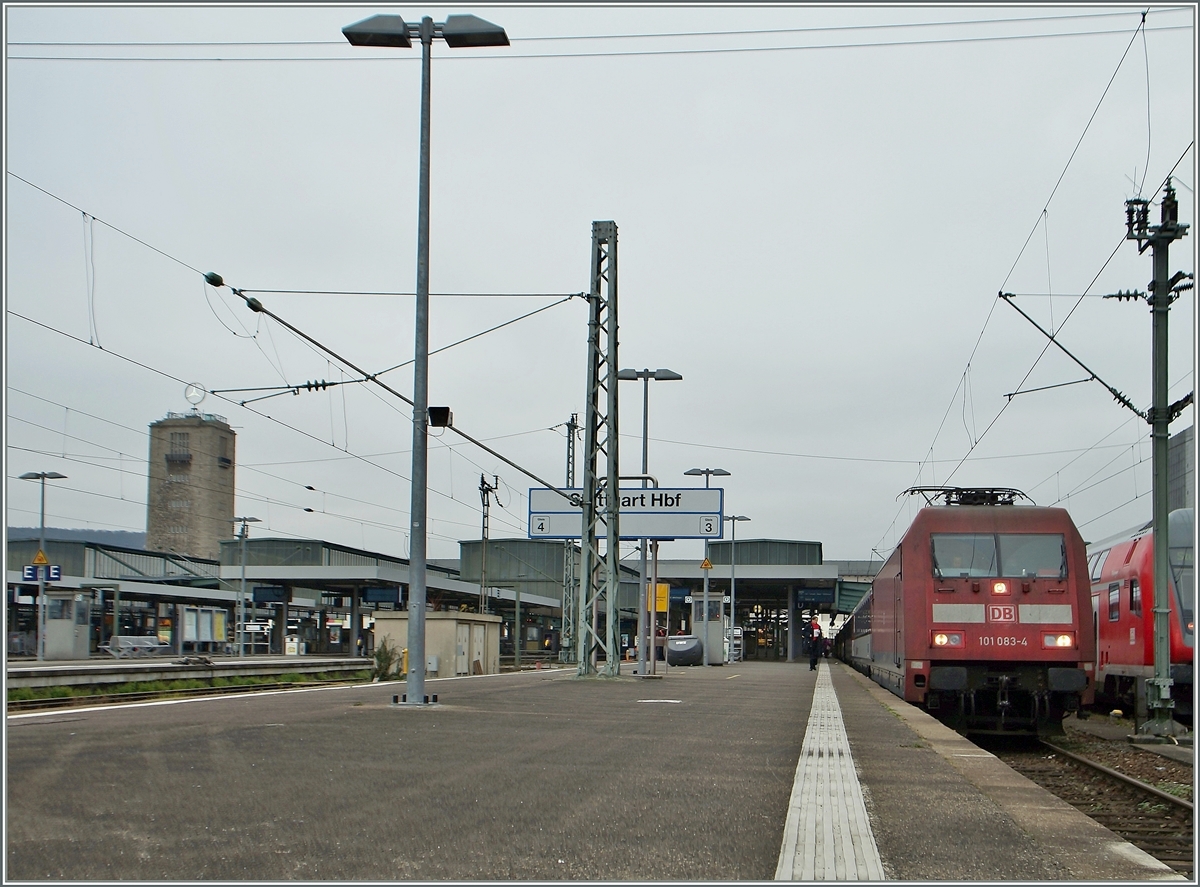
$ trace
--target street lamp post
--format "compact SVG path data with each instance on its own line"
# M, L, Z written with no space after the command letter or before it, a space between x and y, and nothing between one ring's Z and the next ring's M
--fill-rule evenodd
M730 601L731 605L730 612L729 659L731 663L735 661L736 602L736 526L739 521L750 521L749 517L738 515L730 515L723 518L731 523L731 548Z
M233 521L241 523L240 537L241 572L240 591L238 601L236 638L238 646L238 657L244 657L245 608L246 586L247 546L248 523L261 521L255 517L235 517Z
M354 46L411 48L414 36L420 40L422 47L416 308L415 330L410 545L410 572L408 610L408 658L407 697L414 704L424 704L425 652L427 467L429 282L430 88L431 48L434 37L440 37L452 48L510 45L503 28L472 15L451 15L442 23L436 23L428 16L423 17L419 25L406 23L399 15L379 14L342 29L346 39Z
M651 658L647 661L647 644L653 642L647 618L650 598L646 583L647 539L643 538L639 540L640 555L639 560L639 606L638 629L638 675L643 676L648 673L647 662L653 662L654 652L650 654ZM640 371L632 369L620 369L617 375L618 380L633 380L642 379L644 383L642 436L642 475L648 474L648 400L649 382L652 378L657 381L678 381L683 379L682 375L668 369L659 368L655 370L644 369ZM643 489L647 486L648 480L642 479ZM655 588L655 600L657 592Z
M708 622L709 600L709 571L704 569L703 592L702 629L703 633L703 665L709 666ZM683 472L687 476L698 476L703 475L705 479L705 488L709 489L709 481L711 476L730 476L730 472L720 468L692 468ZM704 555L706 562L709 557L709 541L706 537L704 545Z
M38 661L44 660L46 611L45 591L46 571L38 565L37 639L37 650L36 657ZM52 472L28 472L21 475L19 479L34 480L39 480L41 488L40 506L39 552L44 554L46 545L45 540L45 480L66 479L64 474Z

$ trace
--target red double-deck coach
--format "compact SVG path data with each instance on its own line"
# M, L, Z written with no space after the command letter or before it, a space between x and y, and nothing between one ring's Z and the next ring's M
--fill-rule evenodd
M1097 642L1096 695L1108 706L1117 706L1143 720L1147 717L1148 682L1155 676L1154 575L1154 548L1157 543L1150 523L1090 546L1088 552ZM1173 510L1168 516L1168 626L1169 661L1174 718L1187 724L1193 721L1194 619L1194 508Z

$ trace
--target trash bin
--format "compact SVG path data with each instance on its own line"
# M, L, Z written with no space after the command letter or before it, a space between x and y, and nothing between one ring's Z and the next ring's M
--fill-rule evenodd
M703 646L699 637L694 635L677 636L667 638L667 662L669 666L698 665L703 664Z

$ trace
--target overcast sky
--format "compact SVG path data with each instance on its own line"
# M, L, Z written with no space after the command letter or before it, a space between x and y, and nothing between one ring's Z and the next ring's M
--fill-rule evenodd
M509 49L434 49L432 99L431 349L545 310L430 358L430 403L451 406L456 425L552 483L565 481L565 421L584 410L587 325L587 291L593 220L618 224L620 366L674 369L684 381L651 383L649 469L663 486L692 486L689 467L724 467L725 511L750 517L738 537L822 541L826 559L870 557L893 547L920 503L900 494L913 484L1002 485L1068 508L1086 539L1098 539L1150 518L1150 430L996 294L1003 290L1103 380L1144 410L1151 403L1150 317L1147 305L1098 296L1147 286L1152 260L1125 239L1125 199L1147 197L1156 223L1163 181L1173 175L1183 223L1195 223L1195 6L1144 7L480 6L451 7L5 7L6 512L9 526L36 526L39 492L20 473L55 470L69 477L47 486L47 525L144 531L149 423L187 409L185 382L211 390L199 409L225 417L237 432L237 514L261 517L252 536L306 537L407 556L411 425L407 405L368 383L278 395L308 381L353 379L355 374L201 277L212 270L357 366L376 373L412 360L414 299L415 290L420 51L350 48L340 28L381 11L436 19L468 11L506 27ZM479 473L502 479L491 537L526 535L528 477L448 432L430 441L429 557L457 557L457 540L480 537ZM1171 308L1170 400L1194 388L1194 290ZM642 383L621 384L621 472L641 470ZM1194 271L1195 229L1172 248L1171 271ZM699 556L701 542L674 542L663 557ZM381 377L411 397L407 365ZM1193 424L1190 407L1170 430Z

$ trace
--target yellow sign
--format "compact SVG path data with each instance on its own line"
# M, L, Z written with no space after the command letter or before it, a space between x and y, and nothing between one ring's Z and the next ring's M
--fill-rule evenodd
M648 609L654 612L663 613L667 612L668 608L669 584L663 583L658 583L652 602L648 596Z
M39 566L48 565L49 563L43 551L39 549L32 561L32 565Z
M712 564L710 560L706 557L702 562L700 566L701 570L708 570L712 569Z

